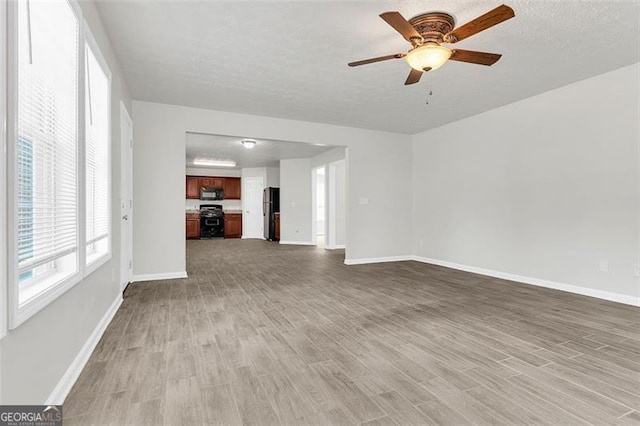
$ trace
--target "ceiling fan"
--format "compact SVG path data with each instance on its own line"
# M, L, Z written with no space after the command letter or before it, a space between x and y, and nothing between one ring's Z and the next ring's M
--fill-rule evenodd
M424 72L435 70L444 64L448 60L458 61L489 66L498 61L502 55L493 53L447 48L442 44L453 44L507 20L515 16L513 9L506 5L502 5L455 29L453 16L442 12L432 12L418 15L407 21L399 12L383 12L380 17L403 36L413 47L406 53L398 53L349 63L348 66L353 67L387 60L404 58L412 68L408 77L405 81L405 85L417 83Z

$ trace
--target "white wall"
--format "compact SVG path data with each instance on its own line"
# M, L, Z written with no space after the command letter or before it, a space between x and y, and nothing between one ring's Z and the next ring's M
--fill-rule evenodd
M346 151L344 147L336 147L336 148L326 151L311 158L312 166L314 168L334 162L344 160L346 155Z
M307 244L312 244L312 196L311 161L308 157L304 159L289 159L280 161L280 190L281 236L280 241L284 243L297 242Z
M588 293L628 301L639 296L639 279L634 274L634 262L638 262L639 178L639 68L636 64L413 136L414 253L419 256L581 287ZM609 272L600 272L601 261L608 261Z
M263 167L258 167L260 168L243 168L241 171L241 176L242 178L249 177L261 177L263 178L263 182L266 182L266 179L267 169Z
M257 138L346 146L349 150L347 173L349 196L347 203L347 240L346 259L355 259L410 255L411 239L411 137L407 135L322 124L200 109L171 105L133 101L134 135L134 190L136 226L134 232L134 274L173 273L185 271L184 187L185 165L185 131L191 131L212 134L250 134ZM398 226L380 229L379 224L388 219L388 205L394 205ZM359 197L369 197L369 205L358 205ZM162 192L146 190L151 186L164 188ZM379 229L373 238L370 229ZM384 176L380 176L380 170L385 170ZM379 197L380 192L387 196Z
M112 205L112 259L17 328L10 331L0 342L0 367L2 404L43 404L57 385L76 356L109 308L121 295L119 286L120 234L119 205L120 183L120 102L122 101L131 113L130 96L93 2L80 2L81 8L104 57L112 73L111 94L111 111ZM3 275L2 279L3 293L6 281ZM4 210L7 205L3 200L1 204ZM2 164L0 169L6 170L6 165Z
M266 168L266 187L280 187L280 169L277 167L270 167Z

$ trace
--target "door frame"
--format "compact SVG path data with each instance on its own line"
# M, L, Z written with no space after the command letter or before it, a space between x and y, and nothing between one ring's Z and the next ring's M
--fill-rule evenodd
M266 180L264 176L249 176L241 178L242 187L241 191L242 195L242 208L243 212L242 219L242 239L264 239L264 220L262 214L262 204L263 192L266 184ZM248 220L251 213L247 213L248 211L246 202L248 198L249 191L247 189L248 182L253 179L260 180L261 182L261 189L258 198L261 204L258 217L260 222L260 234L257 236L246 236L246 230L253 228L247 226Z
M133 272L133 159L133 122L129 113L124 104L120 101L120 193L119 202L120 244L120 272L119 276L120 290L123 291L132 280ZM123 221L123 210L127 212L128 220ZM128 200L123 199L123 196L128 193ZM125 167L128 167L129 171L125 174ZM126 207L127 201L129 206Z

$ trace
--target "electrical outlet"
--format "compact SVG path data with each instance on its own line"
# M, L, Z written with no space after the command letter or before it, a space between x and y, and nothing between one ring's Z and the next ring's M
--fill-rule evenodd
M369 200L368 197L360 197L359 200L359 204L362 205L367 205L369 204Z
M296 234L299 234L300 230L298 229L296 229L295 233L296 231Z
M422 247L424 246L424 241L423 239L419 239L419 246Z
M599 268L600 272L608 272L609 270L609 264L608 260L604 259L601 259L599 263Z
M638 262L635 262L635 275L636 277L640 277L640 261L636 261Z

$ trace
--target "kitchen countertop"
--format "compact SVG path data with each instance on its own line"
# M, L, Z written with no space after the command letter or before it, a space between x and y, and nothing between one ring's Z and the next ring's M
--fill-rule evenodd
M227 214L242 214L242 210L224 210L224 213Z

